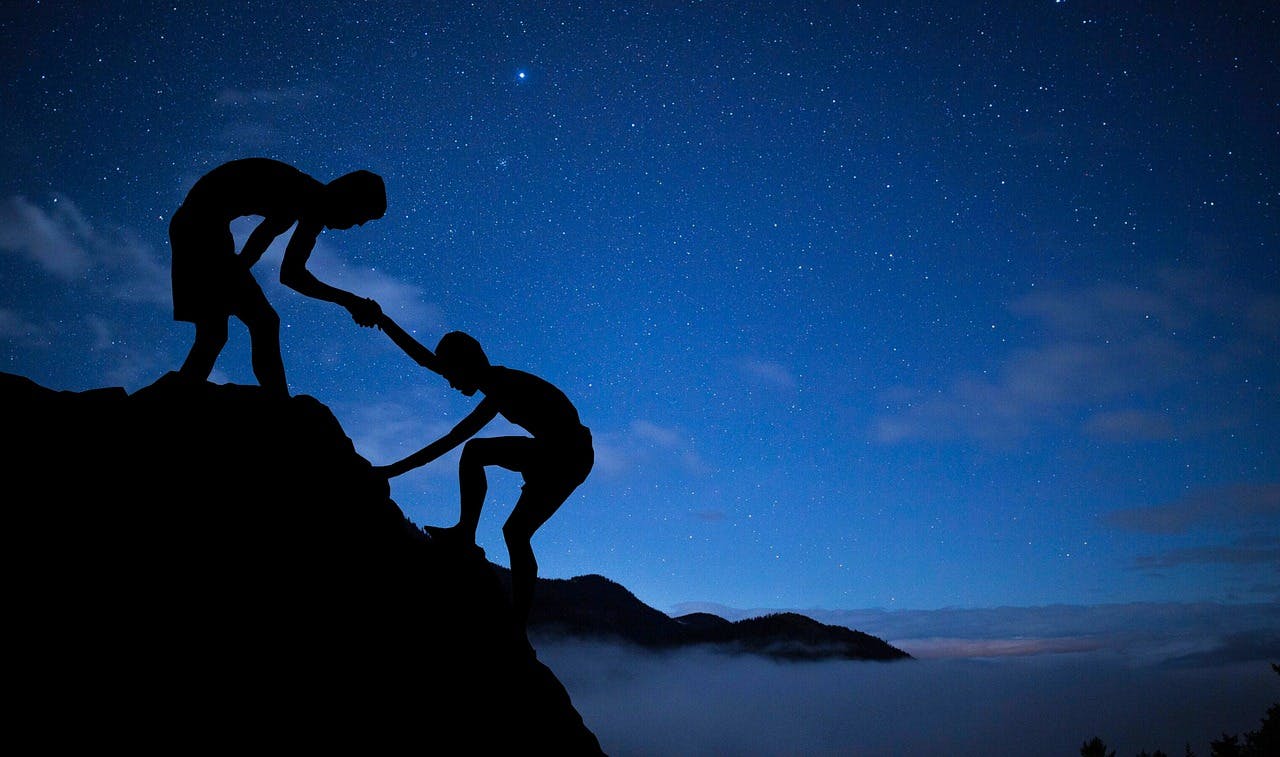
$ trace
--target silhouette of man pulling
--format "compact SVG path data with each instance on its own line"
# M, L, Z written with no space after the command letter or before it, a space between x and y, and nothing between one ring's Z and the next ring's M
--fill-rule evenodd
M487 490L486 466L494 466L521 473L524 480L520 496L502 529L510 559L513 609L518 630L523 635L532 603L538 568L530 542L533 535L587 477L594 464L592 437L573 404L556 386L532 374L498 365L491 365L479 343L471 336L457 331L444 334L433 354L383 313L377 325L416 362L446 378L452 387L468 397L480 391L485 398L449 432L420 450L390 465L374 467L389 478L431 462L465 441L459 465L460 515L457 526L425 529L435 537L474 547L479 518ZM471 438L498 415L528 431L532 435Z
M228 319L234 315L246 325L250 334L252 367L259 384L270 392L289 396L279 341L280 319L250 271L274 239L296 224L283 256L279 281L302 294L345 306L359 326L374 326L381 312L377 303L320 281L305 267L319 234L323 229L346 229L382 217L386 209L385 185L380 177L367 171L354 171L325 184L287 164L267 158L246 158L222 164L197 181L170 220L174 320L194 322L196 329L194 344L178 373L183 380L205 382L228 338ZM263 216L237 256L230 223L241 216Z

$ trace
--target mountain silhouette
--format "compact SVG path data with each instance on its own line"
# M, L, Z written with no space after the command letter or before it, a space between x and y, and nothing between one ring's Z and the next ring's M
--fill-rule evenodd
M256 386L180 381L172 374L131 394L118 387L75 392L49 390L22 376L0 372L0 406L8 434L8 686L12 722L46 742L70 749L118 744L137 749L261 745L291 748L420 744L481 753L545 750L564 755L601 754L601 747L552 671L533 657L512 623L509 570L488 561L483 552L439 544L401 513L385 481L357 451L330 410L311 396L282 397ZM910 656L875 637L787 612L733 622L703 612L670 618L602 575L538 580L529 636L564 635L619 640L654 648L702 645L787 659L905 659Z
M529 625L531 634L617 640L656 649L698 645L713 645L729 651L764 655L780 659L799 660L839 659L889 661L911 659L910 655L878 638L845 627L825 624L796 613L786 612L733 621L708 613L695 613L672 617L643 603L621 585L597 574L565 579L540 579ZM499 567L499 575L506 581L505 571Z
M130 395L119 387L78 392L51 391L21 376L0 373L0 404L9 440L7 466L8 561L6 686L12 737L61 751L125 747L132 751L275 748L377 751L412 748L480 753L601 754L601 748L554 674L515 636L505 587L481 552L443 549L408 520L389 497L389 486L356 451L329 409L309 396L281 397L256 386L219 385L163 379Z

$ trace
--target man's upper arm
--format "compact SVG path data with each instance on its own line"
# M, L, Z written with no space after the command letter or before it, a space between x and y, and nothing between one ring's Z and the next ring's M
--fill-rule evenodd
M291 236L284 255L284 264L304 265L311 253L318 237L323 227L316 223L305 220L298 221L296 228Z
M263 254L274 239L287 230L291 223L267 217L256 226L247 239L241 253L256 262Z
M495 418L498 412L496 403L490 398L486 397L468 415L459 422L455 429L468 438L478 432L486 425Z
M273 239L286 231L289 227L293 225L293 220L286 217L272 217L268 216L261 222L255 230L256 234L259 230L268 235Z
M291 235L284 254L281 265L281 281L287 280L290 276L306 273L306 264L313 249L322 227L305 219L298 222L294 231Z

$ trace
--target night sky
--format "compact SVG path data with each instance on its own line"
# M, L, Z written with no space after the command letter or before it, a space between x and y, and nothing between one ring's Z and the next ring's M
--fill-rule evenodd
M602 573L661 610L689 601L740 607L934 609L1136 602L1276 602L1280 590L1280 33L1272 3L1034 1L997 3L377 3L5 3L0 6L0 368L56 389L142 388L182 363L195 329L172 319L167 222L196 178L228 159L260 155L288 162L324 182L360 167L385 177L389 212L363 227L323 233L310 267L322 280L372 298L430 348L449 329L472 332L497 363L543 375L573 399L598 445L595 472L533 540L544 577ZM388 464L435 439L475 405L334 304L306 298L277 283L283 237L254 270L283 321L283 353L291 390L328 404L367 460ZM456 453L393 481L393 498L416 524L452 524L457 516ZM499 528L518 492L518 476L494 471L478 540L493 561L508 564ZM212 380L252 385L246 331L236 320ZM254 221L234 226L242 242Z

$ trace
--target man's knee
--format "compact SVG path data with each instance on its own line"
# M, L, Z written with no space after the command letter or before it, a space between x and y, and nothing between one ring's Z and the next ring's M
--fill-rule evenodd
M264 334L271 333L278 334L281 326L281 320L277 312L271 306L244 313L242 318L250 332Z
M220 351L228 342L229 334L228 326L225 320L221 321L214 320L197 324L195 339L199 345Z
M502 531L505 540L508 546L525 547L529 547L531 542L532 535L532 530L525 524L514 519L510 519L503 524Z
M493 438L480 437L469 440L463 446L460 458L460 465L464 467L481 467L494 464L495 450Z
M461 468L483 467L483 454L484 448L482 443L483 439L473 439L466 442L463 446L459 460L459 464Z

